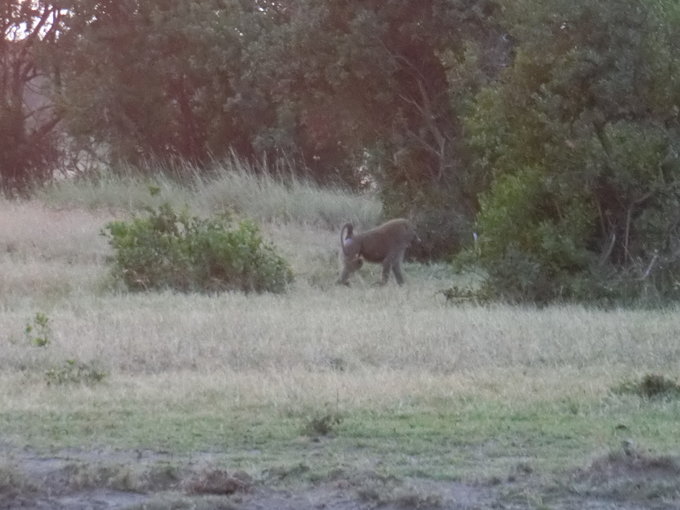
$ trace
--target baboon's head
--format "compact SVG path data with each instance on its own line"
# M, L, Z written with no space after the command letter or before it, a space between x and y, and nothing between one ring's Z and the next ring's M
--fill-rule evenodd
M345 262L349 271L354 272L360 269L363 265L363 259L360 257L356 257L352 259Z

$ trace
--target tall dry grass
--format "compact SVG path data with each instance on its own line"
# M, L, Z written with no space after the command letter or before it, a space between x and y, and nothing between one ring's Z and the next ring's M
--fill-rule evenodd
M337 188L323 188L310 181L298 178L288 171L273 175L261 164L251 164L234 157L213 164L211 171L201 172L189 165L166 172L163 168L153 168L143 173L129 167L116 174L101 174L84 179L56 181L36 192L37 200L54 207L74 207L92 210L108 209L118 211L133 211L167 202L177 209L185 207L198 214L213 214L231 212L263 222L290 223L328 228L336 228L348 220L359 226L372 226L380 222L381 204L376 198L369 195L358 196ZM152 187L158 191L154 196L149 192Z
M114 217L108 212L77 209L62 209L45 206L41 201L12 201L0 198L0 305L5 311L20 306L29 306L36 301L43 303L57 303L74 295L81 294L89 296L96 292L102 281L102 269L109 251L105 239L99 234L102 226Z
M197 174L193 184L194 193L210 212L233 211L265 222L288 223L336 228L347 220L357 225L375 225L379 220L381 212L380 202L374 197L353 195L339 188L323 188L310 181L300 179L291 174L274 177L267 173L265 168L255 167L237 159L233 158L215 165L210 178L204 178Z

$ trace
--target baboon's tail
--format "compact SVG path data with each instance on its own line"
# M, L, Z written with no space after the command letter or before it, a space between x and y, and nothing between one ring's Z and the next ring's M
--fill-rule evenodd
M349 222L344 224L341 230L340 236L341 246L344 254L347 255L346 250L345 243L347 239L352 239L353 235L353 225ZM345 235L345 231L347 231L346 237Z

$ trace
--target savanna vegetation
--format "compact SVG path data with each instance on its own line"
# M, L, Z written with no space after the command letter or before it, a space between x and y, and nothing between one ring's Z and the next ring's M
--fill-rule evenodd
M10 0L0 10L0 136L0 184L6 193L19 194L63 171L68 175L91 175L93 167L111 173L131 165L149 174L171 167L179 180L210 174L214 162L234 157L264 172L302 176L319 184L377 193L386 217L406 216L414 220L425 243L412 254L422 260L448 260L463 251L460 263L485 275L482 297L517 302L663 303L678 298L678 146L680 10L673 0L611 0L596 2L470 0L293 2L242 0L191 1L81 0Z
M105 500L133 508L234 507L310 508L310 499L340 509L372 507L462 508L504 504L533 509L538 503L566 508L655 505L660 508L678 501L677 418L679 411L677 309L637 310L588 308L578 305L553 305L542 308L501 304L452 303L441 291L452 284L468 285L445 264L406 263L407 286L373 287L381 268L365 266L351 288L335 285L339 267L337 232L326 226L354 214L369 225L381 215L379 201L300 182L285 185L226 164L215 169L214 180L198 179L190 189L171 180L125 177L97 183L65 181L42 189L29 199L0 201L2 239L0 293L0 423L1 427L0 501L12 505L41 502L58 509ZM249 207L253 198L264 207L251 213L265 239L289 262L294 276L284 293L132 291L111 270L114 251L104 226L141 217L167 203L193 216L212 217L224 209L223 197L213 191L224 186L246 200L231 202L235 210ZM267 216L287 192L287 219ZM315 200L295 201L294 196L316 196Z
M676 1L440 0L338 1L180 0L9 0L0 5L0 419L0 506L86 507L102 499L135 508L336 508L668 508L680 502L677 426L680 402L677 303L679 278L680 10ZM424 243L410 250L405 286L374 287L381 268L366 263L348 288L337 286L340 225L349 220L360 230L397 215L411 219Z

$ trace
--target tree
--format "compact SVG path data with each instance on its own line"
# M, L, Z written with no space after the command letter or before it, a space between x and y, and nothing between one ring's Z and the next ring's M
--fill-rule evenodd
M462 223L471 218L476 206L474 190L469 179L459 120L466 99L484 74L496 74L502 59L486 58L482 48L497 57L505 43L494 20L495 5L492 1L434 0L414 2L408 0L315 2L310 0L296 0L275 11L271 27L263 36L265 42L253 49L251 59L257 83L271 91L277 114L276 122L261 133L257 146L264 151L283 150L303 162L321 182L340 181L357 188L368 183L377 184L382 191L387 216L413 215L424 232L439 232L439 239L423 239L433 255L443 255L457 245ZM466 72L464 63L474 55L489 66L475 76Z
M0 7L0 106L0 187L7 192L23 191L31 182L43 180L49 177L58 158L58 151L55 129L60 120L60 114L48 97L54 82L50 75L55 71L45 64L45 56L51 47L55 45L62 27L62 17L66 12L55 2L43 1L23 2L19 0L5 0Z
M62 99L68 112L67 122L72 136L91 140L108 148L112 162L137 162L152 158L162 161L183 160L201 164L234 151L245 156L251 155L252 126L260 123L255 109L251 110L247 93L240 88L242 73L241 53L250 30L241 26L249 21L248 10L235 0L205 2L177 0L81 0L74 9L71 26L72 37L69 43L69 65L63 76L64 90ZM253 2L241 2L250 5L249 10L255 10Z
M477 156L477 171L491 183L488 191L482 194L478 226L481 235L480 260L496 290L516 299L544 300L557 298L607 298L639 296L650 290L676 296L680 268L680 214L680 162L677 155L680 148L680 61L674 49L680 41L680 11L675 3L662 1L610 0L594 3L583 0L573 2L521 0L508 7L506 22L516 43L515 61L498 82L480 92L466 123L470 144Z
M502 66L507 46L494 19L494 0L361 1L351 0L278 2L242 0L76 0L72 12L62 98L70 135L108 148L112 161L140 161L148 158L189 160L200 165L234 151L240 157L292 162L290 166L322 183L339 183L355 189L376 184L381 190L388 215L411 215L428 232L440 231L438 240L425 238L432 256L452 251L463 224L470 221L476 206L476 180L470 177L459 118L471 92ZM472 64L484 65L483 71L472 71Z

